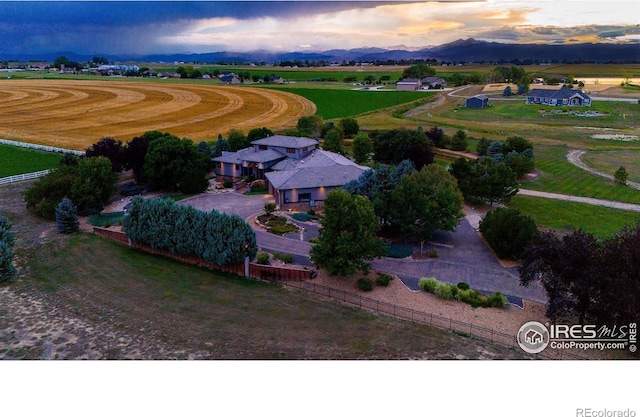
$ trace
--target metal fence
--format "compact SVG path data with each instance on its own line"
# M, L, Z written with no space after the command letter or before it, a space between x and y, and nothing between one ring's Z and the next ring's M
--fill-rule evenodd
M404 307L370 298L357 294L307 281L284 281L279 284L308 293L324 296L350 305L398 318L424 324L444 330L449 331L465 336L471 336L520 351L515 334L510 334L479 326L472 323L456 320L451 317L445 317ZM533 358L556 359L588 359L587 357L560 349L544 351L535 355L529 355Z
M47 175L51 170L44 170L42 171L34 172L32 173L22 174L1 178L0 179L0 185L2 185L21 181L35 179L39 177Z
M4 139L0 139L0 144L8 145L12 146L29 148L39 150L50 152L67 153L71 153L80 156L85 155L85 152L81 151L74 150L62 148L54 147L23 142Z

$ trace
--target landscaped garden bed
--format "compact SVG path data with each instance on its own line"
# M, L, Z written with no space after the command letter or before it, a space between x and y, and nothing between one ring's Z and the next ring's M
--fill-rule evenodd
M264 214L257 217L257 221L261 225L265 227L270 233L276 234L281 236L287 233L295 233L299 230L297 226L291 223L284 217L271 214Z

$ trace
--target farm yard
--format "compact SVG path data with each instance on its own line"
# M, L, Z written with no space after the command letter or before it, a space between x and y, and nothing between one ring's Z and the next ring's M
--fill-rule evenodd
M248 130L266 125L274 130L294 126L299 117L315 113L316 107L312 102L298 95L274 90L188 84L163 84L159 83L53 80L3 80L1 86L0 99L3 103L3 110L0 114L0 137L64 148L83 150L103 137L112 137L123 141L152 130L166 131L178 136L187 137L195 141L214 139L232 129Z

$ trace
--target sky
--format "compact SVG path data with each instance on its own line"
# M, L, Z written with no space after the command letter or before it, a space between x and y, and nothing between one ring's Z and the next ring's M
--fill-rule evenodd
M371 2L367 1L225 1L99 1L0 1L0 55L13 53L30 54L68 51L83 54L124 54L199 53L225 51L243 52L260 50L279 51L316 51L365 47L393 48L400 46L417 49L469 38L507 43L640 42L640 0L543 0L425 1L416 2L396 1Z

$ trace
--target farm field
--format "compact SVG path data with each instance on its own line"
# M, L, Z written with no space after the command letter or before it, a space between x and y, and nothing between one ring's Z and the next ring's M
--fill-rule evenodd
M30 173L55 168L58 164L61 158L61 154L57 153L44 152L26 148L22 148L6 145L0 145L0 178L21 174Z
M303 88L279 87L270 87L281 91L285 91L305 97L317 105L317 114L326 119L353 117L364 113L396 106L413 102L427 102L433 98L433 93L426 93L386 91L370 91L337 89Z
M68 80L2 80L0 96L4 106L0 116L0 138L19 140L64 148L83 150L103 137L111 137L125 141L150 130L160 130L197 141L214 139L234 128L246 131L256 127L266 126L274 130L295 126L299 117L314 113L317 107L310 101L300 96L276 90L194 84L169 84L141 82L72 81Z

